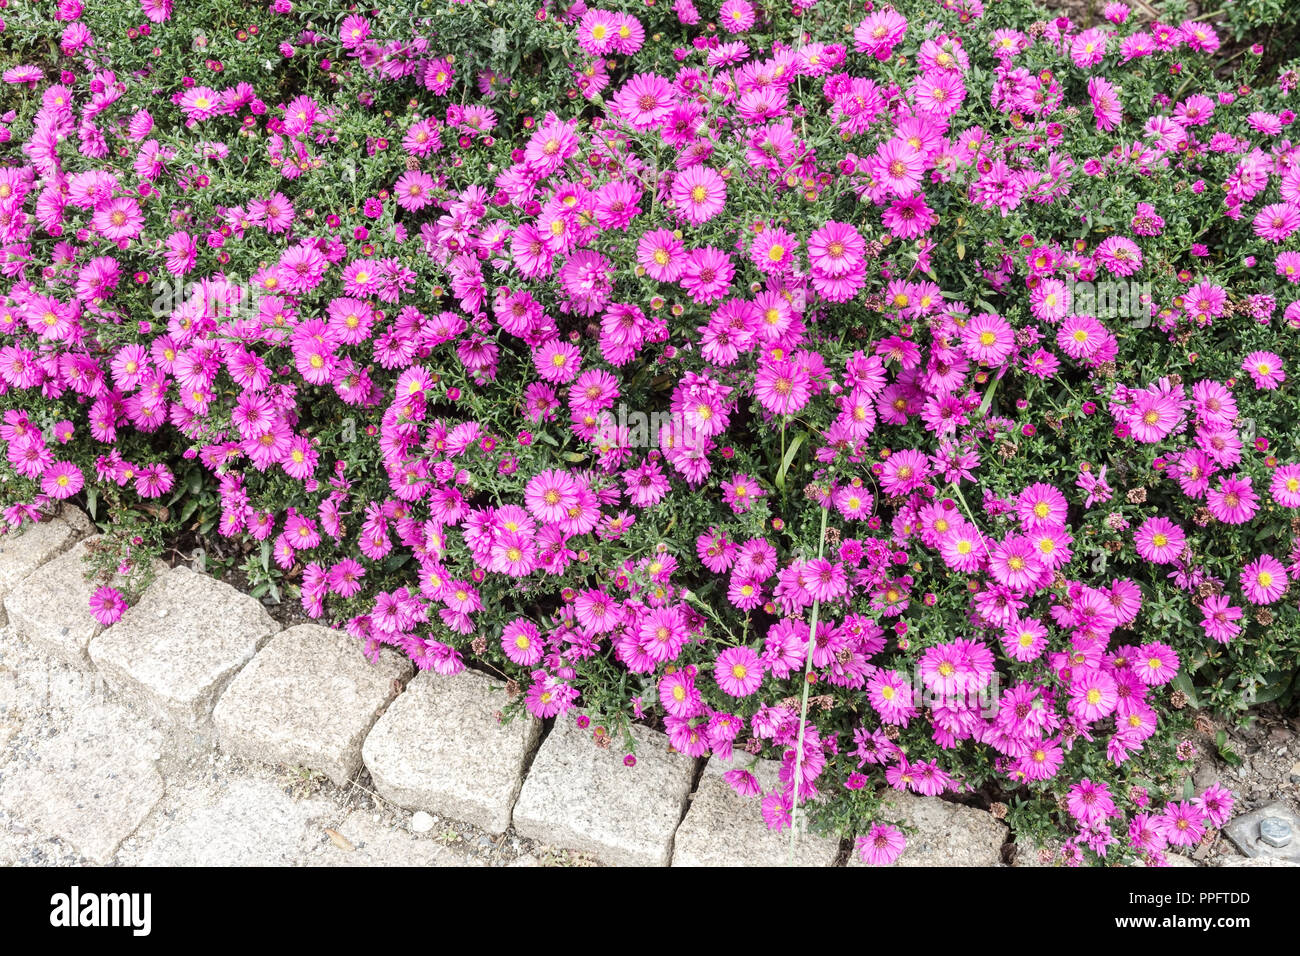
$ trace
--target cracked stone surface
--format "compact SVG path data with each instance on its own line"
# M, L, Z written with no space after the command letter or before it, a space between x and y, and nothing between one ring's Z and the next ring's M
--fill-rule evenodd
M496 717L508 702L500 681L470 669L453 677L442 676L426 671L415 677L376 723L363 745L363 758L379 794L400 806L447 815L497 834L509 827L526 763L540 735L541 723L526 713L505 724Z
M89 655L114 691L181 727L202 728L208 724L217 699L233 678L279 628L260 602L213 578L178 566L154 582L118 622L91 641Z
M11 530L0 536L0 626L8 622L7 613L4 606L5 600L16 586L44 564L68 548L75 540L77 534L65 520L55 517L33 524L27 524L17 530Z
M578 729L572 718L561 718L543 742L530 769L514 811L514 827L523 836L589 853L608 865L667 866L672 858L674 834L682 818L693 781L696 761L668 750L667 736L639 725L630 729L636 744L636 766L624 766L624 750L598 748L588 731Z
M1009 828L986 811L930 797L891 790L885 797L880 821L905 824L916 829L906 835L906 847L894 865L905 867L952 867L997 866L1001 864L1001 848L1008 838ZM849 856L847 866L864 866L855 849Z
M157 754L151 743L152 729L117 704L105 704L83 710L77 724L36 742L0 769L0 804L11 817L30 830L60 838L89 859L100 864L110 862L119 845L138 828L164 794L164 781L156 766Z
M230 684L218 702L212 716L221 748L235 754L273 764L299 765L326 773L336 784L342 784L361 770L363 741L379 715L400 690L413 671L411 662L386 647L373 665L363 654L360 642L341 631L306 623L276 634Z
M723 777L724 772L736 769L750 770L766 792L778 783L779 763L773 760L754 761L749 755L737 752L729 762L714 757L709 759L690 802L690 807L674 838L672 866L831 866L839 853L839 840L805 833L795 838L792 854L789 830L779 833L768 829L761 812L761 797L741 797Z

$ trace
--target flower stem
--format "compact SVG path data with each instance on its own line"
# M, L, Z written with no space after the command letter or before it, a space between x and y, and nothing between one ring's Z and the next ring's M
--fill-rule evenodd
M792 784L792 809L791 830L789 846L790 865L794 866L794 848L798 825L798 795L803 759L804 737L806 722L813 651L816 637L820 602L815 600L812 607L809 642L806 656L798 734L796 745L796 756ZM823 556L827 522L828 508L824 505L821 510L821 520L817 555L819 559Z

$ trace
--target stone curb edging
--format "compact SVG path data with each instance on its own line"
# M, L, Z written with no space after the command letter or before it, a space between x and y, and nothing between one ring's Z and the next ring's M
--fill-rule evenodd
M496 680L471 669L452 679L414 671L410 661L386 650L372 666L349 635L312 623L281 630L259 601L214 578L180 567L166 570L113 626L100 629L88 614L89 587L80 573L85 541L95 530L83 512L66 506L62 515L0 538L0 624L10 621L18 638L79 668L95 670L113 692L207 747L270 764L308 767L343 785L366 767L380 796L399 807L443 815L500 834L513 825L519 836L588 853L611 865L738 866L783 865L791 861L789 835L767 831L756 799L740 799L721 777L729 765L715 758L700 762L671 751L664 734L635 725L636 766L626 767L620 753L596 746L572 721L562 721L544 738L540 722L526 715L504 724L498 718L507 698ZM163 778L134 743L88 732L42 742L41 765L61 780L69 805L43 805L0 780L0 804L42 831L56 834L96 861L105 862L163 798ZM1008 828L985 811L911 794L890 795L901 821L918 830L899 862L904 865L999 865ZM841 854L841 841L804 834L795 843L796 865L832 866ZM766 788L776 780L777 762L761 761L752 769ZM89 785L105 805L88 813L79 799ZM100 787L86 777L87 766L101 767L112 780Z

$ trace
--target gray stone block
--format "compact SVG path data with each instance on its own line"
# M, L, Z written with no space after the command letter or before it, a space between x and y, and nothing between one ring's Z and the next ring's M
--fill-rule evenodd
M540 722L526 713L505 724L496 717L508 701L500 682L478 672L468 670L449 678L425 671L417 675L380 718L365 740L362 752L377 792L390 802L406 808L424 810L472 824L493 833L502 833L510 826L512 809L520 790L524 767L540 735Z
M674 834L682 818L694 775L696 761L669 750L667 736L635 724L631 730L636 746L636 766L624 766L622 749L599 749L588 732L578 729L571 717L561 718L539 749L514 810L514 824L518 834L550 845L587 852L609 865L666 866L671 860Z
M1289 805L1281 801L1276 802L1234 818L1223 829L1223 833L1239 851L1249 858L1268 858L1300 863L1300 818ZM1271 845L1261 837L1261 824L1266 821L1275 822L1290 834L1282 847Z
M89 599L103 582L86 580L89 565L84 560L91 545L101 538L93 537L77 542L66 552L57 556L41 567L40 573L31 575L17 585L3 601L16 634L42 652L59 658L76 667L91 668L88 648L91 640L105 629L90 614ZM155 574L166 574L166 565L155 561ZM111 583L120 588L123 581L116 576Z
M98 864L110 862L123 840L133 833L163 796L164 783L151 756L139 743L144 734L129 724L111 732L73 728L36 744L21 766L9 766L0 789L0 804L12 815L38 831L58 837Z
M60 518L50 518L35 524L27 524L16 530L11 530L0 536L0 627L8 621L4 607L5 600L15 587L40 567L71 546L76 536L74 530Z
M270 763L303 766L324 773L341 786L362 768L362 743L381 712L397 694L414 669L410 661L387 648L374 665L364 656L361 643L343 632L313 624L305 624L277 633L233 680L214 708L213 720L221 747L234 754Z
M260 602L213 578L178 566L157 580L120 620L90 642L90 657L112 689L181 727L196 729L208 726L217 699L235 675L279 628Z
M761 797L740 797L722 775L731 769L749 769L766 793L779 783L779 762L772 760L760 760L751 768L752 756L737 752L729 762L710 757L690 803L690 808L675 834L672 866L800 866L821 867L833 865L839 851L839 839L804 833L795 836L792 850L790 829L778 833L768 829L761 812Z
M906 847L894 865L904 867L972 867L1001 865L1001 848L1008 838L1008 827L986 811L949 802L938 798L891 790L884 796L884 806L879 816L880 822L896 822L915 828L913 832L906 832ZM848 860L848 866L865 866L855 848Z

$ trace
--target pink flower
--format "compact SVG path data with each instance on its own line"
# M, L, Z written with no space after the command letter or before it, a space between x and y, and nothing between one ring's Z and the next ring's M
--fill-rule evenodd
M1248 476L1238 477L1234 474L1221 478L1217 486L1207 492L1207 508L1215 518L1227 524L1243 524L1251 520L1258 510L1258 500L1252 488L1252 479Z
M1240 633L1241 627L1235 623L1243 617L1243 610L1232 605L1227 595L1210 596L1199 606L1203 616L1201 625L1207 636L1222 644L1226 644Z
M1099 826L1116 813L1116 808L1106 783L1093 783L1089 778L1084 778L1078 783L1071 786L1068 791L1067 804L1069 812L1082 826Z
M902 854L906 845L906 839L902 832L894 826L874 822L866 835L856 837L855 845L860 859L870 865L890 865Z
M1133 667L1139 680L1146 686L1160 686L1172 680L1178 674L1179 660L1172 648L1158 641L1140 646L1134 656Z
M879 670L867 681L867 695L869 701L884 723L906 725L917 712L913 704L913 694L911 685L897 670Z
M1240 584L1248 600L1257 605L1265 605L1275 603L1288 590L1289 582L1285 567L1272 555L1264 554L1246 566L1240 574Z
M1088 724L1109 716L1114 711L1118 698L1115 680L1108 674L1096 668L1088 668L1076 673L1070 689L1069 711L1075 716Z
M740 33L752 27L755 21L755 12L753 6L746 0L725 0L718 12L718 24L729 33Z
M678 209L688 222L698 225L711 219L724 209L726 196L726 183L714 169L704 165L694 165L676 175L671 195Z
M830 277L840 277L861 271L864 267L865 243L858 231L850 224L829 221L809 235L808 246L810 265L813 270Z
M116 588L109 586L101 586L90 596L89 605L92 615L99 624L106 627L111 625L120 619L127 607L125 600L121 594Z
M980 364L992 366L999 365L1009 357L1015 348L1014 334L1010 325L1003 317L990 313L983 313L968 322L961 331L962 344L965 351L972 360Z
M1202 811L1190 801L1170 802L1163 813L1155 822L1169 843L1176 846L1190 846L1199 842L1205 833Z
M1263 390L1274 390L1286 379L1282 359L1274 353L1263 351L1256 351L1247 355L1242 365L1242 369L1250 374L1257 388Z
M729 695L735 697L744 697L756 692L762 682L763 666L757 654L746 647L733 647L723 651L715 661L714 676L720 688Z
M1161 564L1174 563L1182 553L1185 543L1185 536L1182 529L1164 517L1152 517L1143 522L1135 534L1135 544L1138 554L1145 560Z
M394 192L397 204L406 211L417 211L429 205L434 184L433 178L428 174L418 170L411 170L403 173L398 179L394 187Z
M44 471L42 477L42 491L51 498L60 499L65 499L77 494L82 488L84 484L84 477L80 469L70 461L58 461L48 466Z
M796 413L806 405L811 395L811 378L806 367L799 361L792 359L784 359L761 364L755 377L754 393L760 404L771 413L783 415Z

